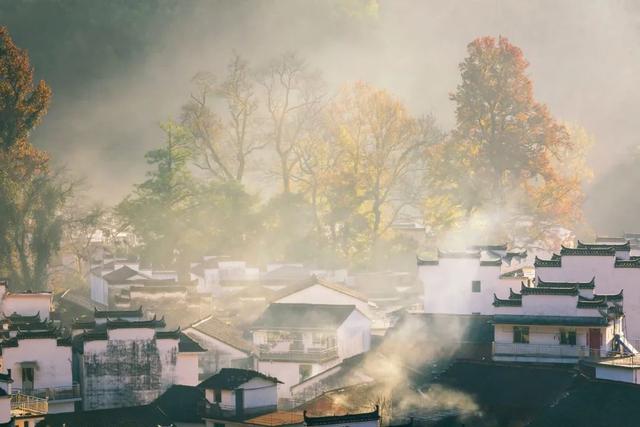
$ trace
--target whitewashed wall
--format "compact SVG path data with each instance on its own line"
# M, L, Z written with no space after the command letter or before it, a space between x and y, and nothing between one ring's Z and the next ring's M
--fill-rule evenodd
M215 374L221 369L227 367L236 367L237 364L245 364L247 368L252 369L256 367L248 361L250 354L241 351L221 341L203 333L193 328L187 328L183 332L204 347L207 351L203 353L199 353L199 371L203 374ZM246 364L241 361L247 361Z
M562 257L562 267L536 267L536 276L545 281L589 282L595 275L595 294L617 294L620 290L624 290L624 299L623 303L626 320L626 328L625 335L630 339L640 339L640 268L614 268L614 256L566 256Z
M50 312L52 308L52 295L49 293L9 293L11 292L5 294L4 298L2 301L2 310L4 314L9 315L15 313L26 316L31 316L39 313L42 320L49 319Z
M600 364L601 365L596 365L596 378L599 379L609 380L622 382L640 384L640 380L639 369L635 369L622 367L609 366Z
M337 339L338 355L341 360L362 353L366 352L370 349L371 333L371 320L355 309L337 330Z
M106 281L100 276L93 273L89 273L89 279L91 291L91 299L96 302L106 305L108 304L108 285Z
M85 410L149 404L177 381L178 349L178 338L154 339L155 331L151 328L134 328L130 329L113 329L108 331L108 339L84 342L84 352L81 356L81 377L83 393L83 406Z
M73 382L72 373L72 350L70 346L58 346L56 338L43 338L41 339L24 339L18 341L18 347L3 347L2 352L2 367L5 372L8 368L12 370L12 377L14 381L12 385L13 389L23 389L22 383L21 362L36 362L36 367L34 373L34 388L46 388L71 386Z
M461 314L470 314L477 313L489 315L493 313L493 297L494 293L501 298L507 298L509 294L509 287L513 286L513 282L500 280L501 266L480 266L480 260L476 258L439 258L439 265L422 265L417 269L424 288L424 310L428 313ZM472 292L472 283L475 279L481 281L481 292L477 293Z
M190 386L195 386L199 384L198 353L178 353L177 357L176 372L175 384L178 384Z

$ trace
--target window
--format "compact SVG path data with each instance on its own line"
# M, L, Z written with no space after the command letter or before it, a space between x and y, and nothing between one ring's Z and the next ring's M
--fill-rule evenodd
M481 281L477 280L473 280L475 281L472 281L472 292L475 293L480 293L481 291Z
M513 329L513 342L516 343L529 343L529 327L527 326L514 326Z
M214 403L218 403L222 401L222 390L220 389L215 389L214 392Z
M279 342L281 338L279 332L274 332L271 331L267 332L267 342L270 346Z
M301 364L303 365L299 365L299 370L300 382L301 382L310 377L312 372L312 368L311 365Z
M565 345L576 345L576 330L574 330L560 329L560 344Z
M32 367L22 367L22 388L25 389L33 389L34 383L34 368Z
M225 424L223 423L214 423L214 427L225 427Z
M325 341L326 341L324 338L324 334L320 333L313 333L312 336L312 342L313 346L317 347L322 346Z

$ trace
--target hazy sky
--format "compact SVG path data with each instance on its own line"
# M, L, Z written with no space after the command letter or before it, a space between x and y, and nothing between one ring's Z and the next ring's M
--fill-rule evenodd
M392 0L376 2L362 1L194 1L178 3L183 10L174 21L152 29L152 45L125 70L92 80L79 96L56 98L45 123L35 136L36 142L52 151L56 158L62 158L74 172L85 175L101 197L113 202L130 190L130 184L141 179L144 172L143 152L160 143L157 123L176 114L189 93L189 80L198 70L222 71L233 48L256 64L285 50L296 50L323 73L332 88L349 81L366 80L393 92L406 102L414 113L433 113L446 130L453 125L453 103L447 98L459 81L458 64L465 56L466 45L477 36L504 35L521 48L531 65L529 70L537 99L546 103L558 118L578 123L594 135L597 141L590 159L598 177L604 176L638 143L636 122L640 111L640 89L635 78L640 68L640 8L630 1L412 1Z

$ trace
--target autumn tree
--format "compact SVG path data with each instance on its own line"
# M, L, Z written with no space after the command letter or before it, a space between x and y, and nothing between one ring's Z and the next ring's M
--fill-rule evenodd
M521 50L504 38L482 37L468 44L468 57L459 65L462 81L450 98L456 103L456 126L448 139L428 153L434 160L433 187L441 191L440 198L446 193L449 202L461 209L467 219L479 211L495 208L498 227L516 219L521 224L529 223L534 219L551 221L559 225L567 225L580 216L580 181L560 172L558 158L572 149L572 141L566 127L553 118L547 107L534 99L532 83L526 72L528 64Z
M263 90L263 95L267 118L269 124L266 132L268 140L274 149L277 157L278 167L278 174L282 182L282 191L286 194L291 193L291 173L299 160L294 151L304 134L308 130L309 122L314 120L321 112L324 93L322 83L318 74L311 71L304 60L294 53L285 53L276 59L272 60L264 70L260 73L259 82Z
M360 82L344 88L330 104L324 114L322 129L316 129L298 143L295 151L299 159L293 174L297 187L307 195L316 211L316 220L323 225L319 229L327 234L335 249L349 259L357 254L367 257L401 212L407 207L418 200L413 193L415 188L412 175L419 166L421 147L428 143L427 129L434 124L415 119L400 101L387 92L365 83Z
M14 288L23 289L46 289L49 270L49 262L59 248L65 224L61 211L72 193L73 185L58 171L52 171L48 164L48 156L28 142L29 133L45 114L52 93L44 81L34 84L33 75L27 52L17 47L10 37L6 28L0 27L0 219L0 273L9 277Z

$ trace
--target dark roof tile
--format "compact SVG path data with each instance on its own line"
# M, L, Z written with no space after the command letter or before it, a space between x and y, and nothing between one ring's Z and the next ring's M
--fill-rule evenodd
M206 379L198 385L199 388L208 389L215 389L232 390L236 389L245 383L255 378L260 378L274 383L281 383L278 379L253 370L233 368L223 368L216 374Z

